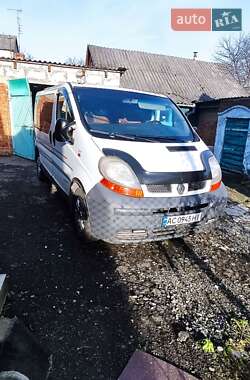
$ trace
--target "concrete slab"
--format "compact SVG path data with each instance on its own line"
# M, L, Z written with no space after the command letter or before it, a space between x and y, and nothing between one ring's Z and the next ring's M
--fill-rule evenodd
M136 351L132 356L124 370L118 379L119 380L181 380L198 380L197 378L176 367L173 365L144 352Z

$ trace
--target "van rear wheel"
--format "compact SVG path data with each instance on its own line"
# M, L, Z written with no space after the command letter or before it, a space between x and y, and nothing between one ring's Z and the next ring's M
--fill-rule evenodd
M89 217L87 205L86 198L85 194L82 188L79 186L74 193L71 194L71 205L74 224L77 235L81 240L94 240L91 238Z

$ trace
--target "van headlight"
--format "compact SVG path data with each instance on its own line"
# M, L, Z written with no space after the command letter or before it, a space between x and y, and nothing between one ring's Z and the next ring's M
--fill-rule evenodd
M217 160L214 156L211 156L209 159L209 163L211 171L212 177L211 186L210 191L214 191L218 189L220 187L222 178L222 174L220 166Z
M100 182L103 185L113 191L125 195L135 197L143 197L144 195L139 181L135 174L128 164L122 160L117 157L110 156L106 156L101 158L99 162L99 170L103 178Z

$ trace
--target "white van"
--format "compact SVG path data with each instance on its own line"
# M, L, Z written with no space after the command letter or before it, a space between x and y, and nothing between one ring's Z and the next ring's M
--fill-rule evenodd
M221 179L221 169L215 157L196 133L178 107L167 97L139 91L67 84L37 92L35 110L36 152L37 170L40 179L49 176L64 193L69 197L78 234L84 237L115 243L162 240L187 235L214 224L225 208L227 195Z

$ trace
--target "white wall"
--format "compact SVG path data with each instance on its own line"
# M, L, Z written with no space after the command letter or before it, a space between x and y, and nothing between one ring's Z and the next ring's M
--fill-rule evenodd
M0 57L11 58L13 58L14 54L12 51L6 50L1 50L0 48Z
M110 70L104 71L105 70L83 69L76 67L59 66L51 64L28 63L24 61L7 61L0 58L0 80L6 81L7 80L26 77L30 83L54 85L66 82L81 83L85 83L95 85L101 85L115 87L119 87L120 83L120 73L115 71ZM85 77L81 77L83 73Z

